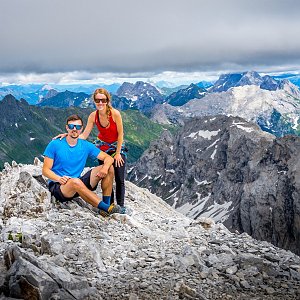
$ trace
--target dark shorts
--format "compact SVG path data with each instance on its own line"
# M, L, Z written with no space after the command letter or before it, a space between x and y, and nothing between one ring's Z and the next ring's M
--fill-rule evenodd
M49 184L49 190L51 193L51 195L61 202L64 202L72 200L74 198L79 196L77 192L73 197L69 198L65 197L64 196L61 191L60 187L61 185L60 183L51 181ZM91 171L93 170L89 170L89 171L79 178L85 185L88 189L93 191L96 190L97 186L97 184L93 189L90 184L90 179Z

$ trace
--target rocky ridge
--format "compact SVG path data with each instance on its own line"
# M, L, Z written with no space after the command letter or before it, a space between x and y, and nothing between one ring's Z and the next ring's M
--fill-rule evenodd
M260 130L258 126L241 118L220 116L197 118L189 121L173 136L168 132L150 146L129 172L129 180L141 187L145 187L162 198L180 212L194 219L205 216L212 218L217 222L221 222L231 230L236 230L247 233L255 238L271 242L275 245L299 253L300 245L300 164L300 137L294 136L288 136L280 138Z
M109 218L104 218L78 198L64 205L56 203L50 196L41 177L41 163L36 159L34 165L6 164L0 176L0 211L1 235L0 254L2 259L0 266L1 271L0 280L2 299L22 298L27 299L203 299L298 299L300 295L300 258L291 252L282 250L266 242L260 242L253 239L246 234L239 235L228 231L222 224L216 224L210 219L192 220L175 211L163 201L146 190L127 182L126 204L133 210L132 215L115 215Z

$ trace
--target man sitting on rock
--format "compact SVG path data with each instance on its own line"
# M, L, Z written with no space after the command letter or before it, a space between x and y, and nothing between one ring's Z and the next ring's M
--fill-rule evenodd
M79 195L84 200L93 206L99 208L102 215L110 215L114 213L124 213L121 207L110 203L110 197L112 189L113 179L114 175L112 166L114 159L106 153L101 151L93 144L85 140L78 138L83 128L83 120L77 115L73 115L67 118L66 124L67 136L61 140L60 139L52 140L45 149L44 154L43 175L49 178L49 189L52 195L58 200L62 202L68 201ZM93 168L80 177L86 163L87 157L97 158L105 163ZM101 184L103 197L102 202L97 194L93 192L101 179Z

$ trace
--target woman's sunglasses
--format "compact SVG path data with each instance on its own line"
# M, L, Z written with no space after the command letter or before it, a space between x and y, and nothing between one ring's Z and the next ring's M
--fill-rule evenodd
M67 125L70 130L74 130L72 129L76 128L76 130L80 130L81 129L83 125L68 124Z
M109 101L106 99L94 99L95 104L96 103L100 103L101 102L103 104L105 104Z

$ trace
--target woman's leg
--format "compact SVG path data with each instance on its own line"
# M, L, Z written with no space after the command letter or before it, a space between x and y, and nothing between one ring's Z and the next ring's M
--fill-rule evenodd
M124 206L125 188L125 174L126 156L122 154L121 155L124 161L123 166L117 167L114 165L115 176L116 188L116 198L117 204L123 207Z

